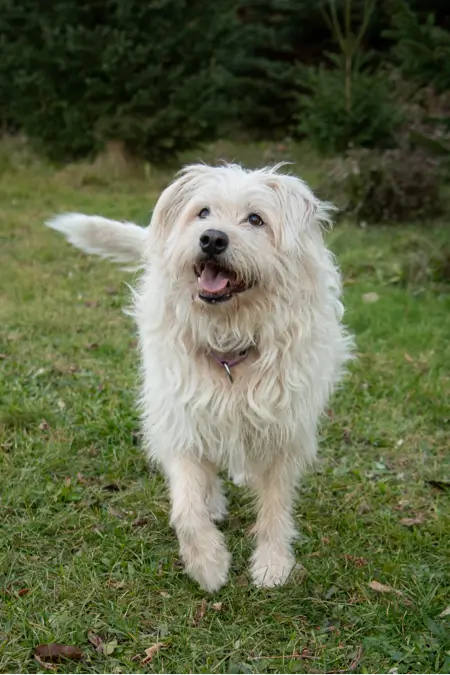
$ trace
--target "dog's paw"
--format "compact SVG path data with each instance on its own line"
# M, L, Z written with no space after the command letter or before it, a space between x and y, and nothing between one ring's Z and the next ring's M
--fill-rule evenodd
M201 586L206 592L213 592L217 590L226 583L231 559L231 554L227 549L223 540L222 536L218 537L214 537L207 543L201 546L190 546L188 551L185 547L181 552L187 574Z
M271 550L264 549L257 549L252 557L251 572L253 583L258 587L271 587L283 585L289 576L295 565L295 560L291 553L282 553Z
M232 478L233 483L238 487L243 487L249 485L249 477L247 473L243 471L242 472L234 474Z

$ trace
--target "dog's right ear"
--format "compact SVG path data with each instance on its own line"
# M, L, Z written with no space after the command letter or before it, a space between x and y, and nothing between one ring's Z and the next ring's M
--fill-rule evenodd
M190 199L197 190L200 185L203 178L211 171L212 167L202 164L195 164L187 166L180 171L176 180L165 189L158 200L152 215L150 226L150 237L160 243L165 241L174 223L180 215Z

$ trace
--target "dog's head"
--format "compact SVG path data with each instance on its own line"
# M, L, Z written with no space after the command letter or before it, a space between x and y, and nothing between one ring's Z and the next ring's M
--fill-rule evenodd
M231 308L254 301L262 294L291 297L299 283L301 265L308 267L307 257L314 256L322 240L320 225L328 221L329 207L317 199L305 183L297 178L279 173L278 167L248 172L235 164L213 167L199 164L186 167L178 177L162 194L155 208L150 227L148 243L149 256L163 266L175 291L204 306Z

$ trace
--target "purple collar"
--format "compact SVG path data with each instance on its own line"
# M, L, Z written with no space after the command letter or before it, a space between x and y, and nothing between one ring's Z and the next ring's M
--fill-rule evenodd
M233 358L231 354L218 354L213 351L210 352L211 355L218 364L223 367L225 371L230 382L233 382L233 377L231 371L231 369L248 358L249 350L248 348L241 351Z

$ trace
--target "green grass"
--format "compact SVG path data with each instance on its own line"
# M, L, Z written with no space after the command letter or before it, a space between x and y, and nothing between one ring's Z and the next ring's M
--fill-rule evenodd
M41 223L57 211L76 210L145 222L165 176L116 176L79 165L60 172L25 159L0 158L0 287L1 367L0 458L2 475L0 505L0 672L42 672L32 652L39 643L60 642L84 649L84 661L58 664L58 672L103 672L298 673L353 672L446 673L450 671L450 617L438 617L450 604L449 489L427 481L449 481L450 307L449 290L434 267L433 252L450 244L450 230L443 225L365 230L339 225L329 238L343 269L348 323L357 335L358 356L344 385L333 400L322 430L320 461L304 478L298 495L297 518L301 534L295 550L304 569L283 589L260 591L248 585L247 566L251 545L246 531L254 518L247 495L230 485L231 510L224 529L234 560L228 585L204 603L204 595L180 569L176 539L168 523L168 498L161 476L147 468L137 438L138 423L135 409L136 361L134 328L120 310L127 302L130 274L76 251ZM132 659L160 640L168 645L148 665ZM108 655L97 653L88 640L89 629L109 643ZM368 586L373 580L392 587L397 592L381 593ZM305 160L305 175L314 181L318 169ZM249 163L263 152L247 150ZM404 517L418 520L416 526L401 524ZM367 293L378 294L376 302L367 302Z

